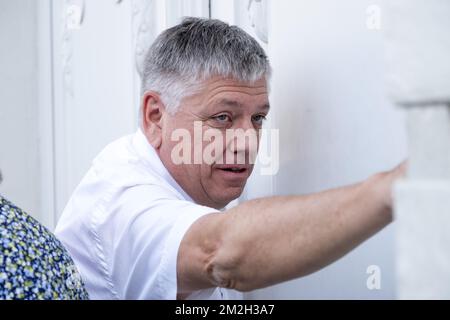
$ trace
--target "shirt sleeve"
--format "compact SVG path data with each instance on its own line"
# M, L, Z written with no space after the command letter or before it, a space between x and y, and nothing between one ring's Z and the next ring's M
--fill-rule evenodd
M113 281L121 297L125 299L176 299L177 293L177 259L179 247L185 233L196 220L207 214L218 212L216 209L199 205L189 201L173 198L155 197L154 192L150 201L144 201L144 205L132 206L131 210L127 210L128 205L122 205L117 208L117 217L127 216L125 220L119 218L119 228L114 236L114 249L111 253L112 261L111 260ZM144 195L134 194L131 198L137 197L142 200ZM125 203L133 203L132 199L128 199Z

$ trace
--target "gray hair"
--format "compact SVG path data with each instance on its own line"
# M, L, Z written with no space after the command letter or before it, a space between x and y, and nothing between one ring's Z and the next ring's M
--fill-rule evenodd
M247 33L238 27L229 25L221 20L187 17L179 24L162 32L151 45L146 55L143 67L141 92L142 96L148 91L152 90L159 93L163 102L170 113L175 113L182 98L187 95L187 91L194 92L199 89L200 83L214 76L220 76L244 82L253 82L263 78L269 81L271 70L268 59L262 47Z

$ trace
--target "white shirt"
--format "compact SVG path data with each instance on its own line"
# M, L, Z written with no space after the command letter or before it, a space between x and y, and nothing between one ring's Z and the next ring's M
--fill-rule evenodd
M91 299L176 299L177 291L176 267L178 250L183 236L192 224L203 215L211 213L218 210L196 204L173 179L142 132L138 130L134 135L124 137L108 145L94 160L92 166L72 195L58 223L55 233L68 250L75 262L85 283ZM187 298L194 299L242 299L242 294L236 291L222 288L212 288L194 292Z

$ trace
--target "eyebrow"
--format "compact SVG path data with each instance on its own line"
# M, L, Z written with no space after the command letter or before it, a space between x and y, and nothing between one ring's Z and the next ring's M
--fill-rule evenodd
M234 107L242 107L242 104L234 100L226 99L224 98L214 103L214 105L220 105ZM260 106L258 107L261 109L268 110L270 109L270 105L271 104L267 103Z

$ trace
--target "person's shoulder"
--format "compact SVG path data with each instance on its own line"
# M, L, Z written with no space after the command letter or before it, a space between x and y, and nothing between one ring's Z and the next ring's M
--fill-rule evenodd
M99 153L93 160L93 165L99 165L99 166L111 163L116 163L127 162L132 155L132 150L131 145L134 134L129 134L131 135L126 135L119 138L107 144Z
M110 221L115 220L121 224L126 224L126 222L134 220L138 216L143 217L145 216L151 219L163 216L168 219L176 218L179 215L186 215L192 212L205 212L203 207L190 200L185 198L168 185L162 184L144 184L134 186L126 189L111 203L109 213L111 217ZM214 212L214 208L207 211Z
M109 191L113 189L118 190L131 187L137 185L157 183L154 172L147 168L143 168L140 157L136 153L132 145L133 135L127 135L116 140L107 145L93 160L89 169L77 187L73 195L75 195L88 189L91 196L97 197L105 191ZM91 192L95 189L95 193Z
M81 280L68 284L68 278L77 280L79 276L72 259L63 244L45 226L11 202L0 196L0 232L1 236L0 249L2 260L6 261L6 265L0 265L0 275L6 276L6 285L0 288L0 298L15 299L46 299L55 298L86 299L88 295ZM44 278L50 273L54 276L49 280ZM7 286L17 289L8 291Z
M147 184L140 184L124 189L120 197L120 201L126 203L134 204L138 202L149 207L153 207L156 202L163 201L184 201L176 192L177 191L171 189L170 186L163 183L159 183L155 181L155 182Z
M51 231L37 220L26 212L8 200L1 196L0 197L0 228L5 229L2 233L2 237L6 238L6 237L10 238L13 242L28 244L33 243L40 247L44 244L44 239L46 244L51 243L56 248L60 248L62 252L65 250L63 246Z
M5 198L0 195L0 224L1 228L12 229L9 231L32 231L36 235L43 234L48 235L52 235L48 229L27 213ZM3 237L7 235L15 236L15 232L4 233Z

